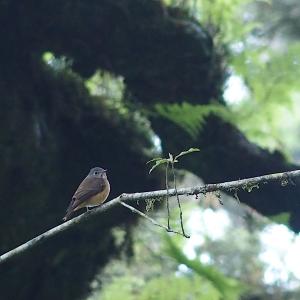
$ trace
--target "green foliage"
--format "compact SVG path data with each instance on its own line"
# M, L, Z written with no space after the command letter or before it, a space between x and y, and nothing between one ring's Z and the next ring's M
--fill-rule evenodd
M171 121L184 130L189 134L191 138L196 139L204 124L206 117L211 114L217 115L229 121L230 119L230 113L227 108L221 105L216 104L200 105L195 105L184 102L181 104L159 104L155 105L155 109L158 114Z
M48 51L46 52L44 52L42 56L42 60L52 68L53 70L58 71L62 71L67 69L71 67L72 65L72 60L68 58L65 56L56 57L52 52Z
M300 65L300 43L290 46L282 51L276 51L269 48L262 44L260 46L254 47L250 44L245 44L245 51L234 55L231 62L234 70L244 78L247 85L251 90L252 96L260 105L266 102L272 102L276 104L291 105L291 93L299 91L298 78L300 74L299 63Z
M168 5L179 7L183 7L194 17L204 23L213 35L216 46L222 48L228 59L231 73L241 77L249 91L249 97L240 102L229 106L230 113L223 108L215 108L210 105L198 106L193 107L187 103L162 106L158 104L155 108L160 114L186 131L195 139L200 130L208 114L214 113L237 125L251 141L272 150L277 149L291 155L297 147L297 142L294 137L298 130L296 122L300 123L299 98L299 86L298 81L300 70L299 66L300 56L300 47L298 43L288 44L279 41L279 47L270 47L270 39L263 39L255 33L261 33L263 26L268 27L269 22L273 23L279 20L283 25L284 19L281 19L278 7L282 7L279 0L274 2L274 13L269 0L261 1L258 6L259 12L252 4L252 0L221 0L209 1L201 0L197 1L191 0L185 1L165 0ZM278 14L271 21L265 17L264 11ZM288 5L286 5L283 15L288 13ZM246 9L248 13L247 20L244 13ZM295 5L292 0L290 9ZM283 123L279 120L288 120ZM287 23L289 18L285 18Z
M239 41L244 37L246 33L250 32L253 28L253 24L245 24L242 19L238 17L243 10L244 6L253 0L218 0L210 1L200 0L202 1L197 1L198 5L199 17L200 21L215 27L217 33L220 37L223 43L229 43L235 40Z
M189 0L185 1L175 0L163 0L167 5L183 7L186 10L195 18L203 24L215 34L215 38L218 42L223 44L235 41L239 41L244 38L246 34L250 32L257 24L253 22L246 23L239 17L245 8L246 4L251 3L253 0L215 0L211 1L203 0ZM268 0L262 1L267 2L271 2Z
M288 226L290 221L290 215L292 215L288 212L283 212L281 213L276 215L270 216L267 217L272 221L276 223L284 224L284 225Z
M200 151L200 149L196 148L191 148L187 150L182 152L179 154L175 156L174 162L177 162L179 157L186 155L191 153Z
M177 299L184 300L194 299L209 300L221 300L220 294L210 283L205 281L198 277L174 277L165 277L155 278L148 282L143 291L141 295L138 299L141 300L173 300Z
M156 168L161 165L164 164L169 164L173 165L174 163L178 163L178 158L180 157L191 153L200 151L200 149L196 148L191 148L187 150L180 153L174 157L173 155L169 153L169 158L155 158L147 162L147 164L150 163L154 163L154 164L149 171L149 174Z
M169 159L158 158L154 158L154 159L147 162L147 163L154 162L156 163L151 167L151 169L149 170L149 174L157 167L163 164L169 163Z
M193 106L187 103L170 105L156 105L157 112L189 133L195 140L206 118L211 113L216 114L237 125L251 141L272 150L277 149L290 155L297 147L297 142L294 137L298 130L296 122L300 123L299 96L300 92L298 81L300 70L299 66L300 58L300 47L298 43L288 44L279 41L279 47L270 47L269 39L263 39L255 33L261 31L263 26L268 27L269 22L284 21L280 16L278 7L281 7L280 1L275 1L274 12L268 0L260 1L258 12L250 0L217 0L213 1L197 0L180 1L170 0L164 0L168 5L185 8L195 18L204 23L213 35L217 47L222 48L228 59L231 73L241 77L249 91L249 97L240 102L230 106L229 111L221 107L214 107L214 105ZM264 10L271 13L276 12L277 16L270 21L263 12ZM289 11L286 5L283 15ZM247 20L244 13L246 9L248 13ZM283 123L278 120L288 120ZM285 18L287 23L289 18Z
M291 153L297 146L297 142L294 137L298 129L295 121L300 122L298 101L300 90L298 80L300 73L299 65L300 61L300 44L295 44L280 52L268 49L263 46L252 49L250 44L242 53L238 53L232 57L232 65L234 69L245 81L251 93L250 98L231 106L232 113L232 120L252 141L270 149L277 149ZM284 124L281 120L285 120Z
M167 253L171 256L176 260L178 264L183 264L200 276L205 279L209 281L212 285L220 294L224 300L232 300L239 299L240 294L245 290L241 283L234 279L226 276L219 272L215 267L203 265L199 260L193 259L189 259L175 244L169 236L166 236L165 241L166 239L167 250L166 248Z
M103 294L102 292L101 297L102 298L98 297L94 299L105 300L115 300L120 299L125 300L129 300L138 299L132 295L134 294L132 293L135 288L131 286L132 280L130 277L123 277L119 278L104 289ZM135 285L138 286L138 284Z
M104 72L96 71L95 74L85 81L85 85L88 89L92 96L93 95L100 96L104 98L108 105L117 109L120 114L128 114L128 109L124 102L124 97L125 85L122 76L114 76L108 72Z
M138 284L139 280L136 277L136 284L133 283L133 278L127 277L123 277L118 280L114 281L111 285L107 286L99 299L104 300L116 300L120 299L129 300L185 300L193 299L210 300L221 300L220 294L210 283L205 281L200 278L192 277L159 276L159 277L150 279L145 285Z

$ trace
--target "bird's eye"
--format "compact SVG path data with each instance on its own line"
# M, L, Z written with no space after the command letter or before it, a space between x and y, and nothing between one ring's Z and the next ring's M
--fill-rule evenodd
M94 175L98 175L100 173L97 171L95 171Z

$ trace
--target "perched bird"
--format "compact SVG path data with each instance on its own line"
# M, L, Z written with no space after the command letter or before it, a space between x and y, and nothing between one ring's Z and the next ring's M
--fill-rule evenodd
M87 176L81 183L73 196L69 206L67 209L65 217L62 219L65 221L69 219L72 213L83 207L87 207L87 209L90 207L97 206L103 203L107 198L109 194L110 190L110 185L106 174L106 170L99 167L94 167L96 168L92 168Z

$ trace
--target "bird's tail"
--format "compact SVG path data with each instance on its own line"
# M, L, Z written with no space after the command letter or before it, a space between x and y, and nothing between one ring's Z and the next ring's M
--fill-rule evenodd
M68 209L66 214L63 219L63 221L67 221L70 217L72 215L73 211L72 209Z
M67 221L70 217L74 211L73 208L73 204L75 199L73 197L72 200L68 207L66 211L66 214L64 218L63 217L63 221Z

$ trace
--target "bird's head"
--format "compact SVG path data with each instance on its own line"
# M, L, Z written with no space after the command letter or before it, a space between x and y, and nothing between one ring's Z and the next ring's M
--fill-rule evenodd
M97 177L100 178L106 178L106 171L108 171L104 169L99 167L95 167L91 169L88 175L91 176Z

